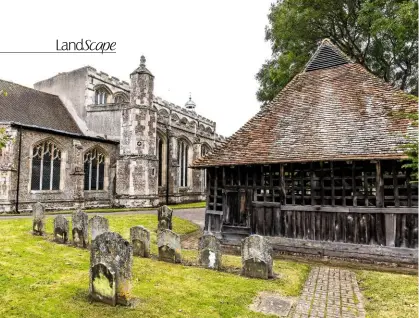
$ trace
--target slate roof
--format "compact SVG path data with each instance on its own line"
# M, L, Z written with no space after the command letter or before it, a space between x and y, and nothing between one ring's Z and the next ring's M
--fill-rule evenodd
M58 96L36 90L7 81L0 80L0 91L7 91L7 96L0 96L0 122L14 122L22 124L57 130L82 135L81 131L76 123Z
M395 88L370 73L360 65L346 59L344 63L327 63L322 54L322 61L312 58L304 71L296 76L267 106L262 109L222 145L206 156L196 160L191 167L195 168L228 165L263 164L286 162L304 162L324 160L396 159L405 157L399 145L405 142L403 136L409 126L408 121L394 115L401 111L417 112L417 101L410 96ZM332 47L334 52L339 50L328 41L323 41L317 52L325 51L323 46ZM332 53L332 59L337 58ZM315 69L309 65L316 65ZM339 58L345 55L341 53Z

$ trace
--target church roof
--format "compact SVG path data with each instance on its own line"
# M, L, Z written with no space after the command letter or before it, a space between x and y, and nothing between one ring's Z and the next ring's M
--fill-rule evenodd
M304 71L296 76L267 106L262 109L232 136L225 141L222 145L206 156L196 160L192 166L197 168L202 167L228 165L263 164L286 162L304 162L324 160L390 159L396 159L405 157L399 145L405 142L403 136L409 126L408 120L395 116L399 112L417 112L416 100L373 75L360 65L352 62L329 41L323 41Z
M0 91L6 92L8 96L0 95L0 122L15 122L17 123L73 133L78 134L83 134L78 126L58 96L46 93L23 86L8 81L0 80Z

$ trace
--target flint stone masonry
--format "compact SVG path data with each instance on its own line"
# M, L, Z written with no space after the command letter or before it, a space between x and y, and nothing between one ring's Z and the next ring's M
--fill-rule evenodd
M108 219L98 215L95 216L89 220L89 224L91 229L91 239L92 241L99 235L105 232L109 232L109 224Z
M73 213L72 218L72 230L73 244L76 246L87 247L88 239L88 215L79 209L77 211Z
M43 205L39 202L38 202L33 205L33 234L36 235L43 235L44 231L45 223L45 215L44 213L45 209Z
M170 209L168 206L164 205L158 209L158 230L163 230L165 229L172 230L172 221L173 209Z
M176 263L181 263L181 244L179 235L170 230L162 230L158 232L158 242L159 260L167 262Z
M115 306L116 304L125 305L129 305L131 297L132 279L133 249L127 240L123 239L120 234L113 232L106 232L97 236L91 245L90 264L90 271L89 292L92 299Z
M59 215L55 217L54 222L54 240L58 242L67 243L68 239L69 229L69 222L63 215Z
M242 240L241 248L242 262L242 275L249 277L267 279L273 276L273 270L272 247L267 238L259 235L252 235Z
M130 240L133 247L133 254L134 256L138 256L146 258L150 258L150 231L144 227L142 226L135 226L130 228Z
M215 269L219 269L221 266L221 260L222 256L220 242L214 235L210 234L206 234L201 237L199 241L199 264L206 268Z

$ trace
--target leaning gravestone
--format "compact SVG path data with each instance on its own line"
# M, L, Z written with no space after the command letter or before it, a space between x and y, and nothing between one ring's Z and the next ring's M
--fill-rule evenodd
M272 252L272 248L267 238L259 235L252 235L242 240L241 248L242 262L242 274L249 277L258 278L268 279L269 277L273 277L273 273L272 269L273 265Z
M79 210L73 213L72 218L72 231L73 243L76 247L77 246L87 247L88 237L88 215L79 209Z
M69 222L63 215L59 215L55 217L54 222L54 240L58 242L61 242L65 244L68 240L69 226Z
M130 228L130 240L133 247L133 255L148 258L150 257L150 231L145 228L146 227L140 226L135 226Z
M158 231L166 229L171 230L172 230L172 218L173 210L168 207L169 206L164 205L158 209Z
M132 280L132 275L133 253L132 247L120 234L113 232L106 232L97 236L91 245L90 264L90 271L89 292L91 297L96 300L115 306L116 304L125 305L129 305L131 296Z
M167 262L176 263L181 263L181 249L180 236L172 231L165 229L167 230L162 230L158 232L158 244L159 260Z
M109 224L108 219L98 215L97 215L92 218L89 221L90 226L91 230L91 239L92 241L99 235L105 232L109 232Z
M215 269L219 269L221 266L221 256L222 258L220 242L213 234L206 234L201 237L199 241L199 264L206 268Z
M36 235L43 235L44 231L45 223L45 213L44 215L45 210L43 205L39 202L38 202L33 205L32 211L33 209L33 234Z

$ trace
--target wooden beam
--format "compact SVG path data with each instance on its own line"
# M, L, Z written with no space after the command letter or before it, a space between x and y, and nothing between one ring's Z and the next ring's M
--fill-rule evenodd
M377 161L376 164L376 207L379 208L383 208L384 206L384 181L382 168L381 163L381 161Z
M285 205L286 203L286 197L285 180L285 169L284 164L280 164L280 185L281 197L282 197L280 201L281 201L281 203Z

